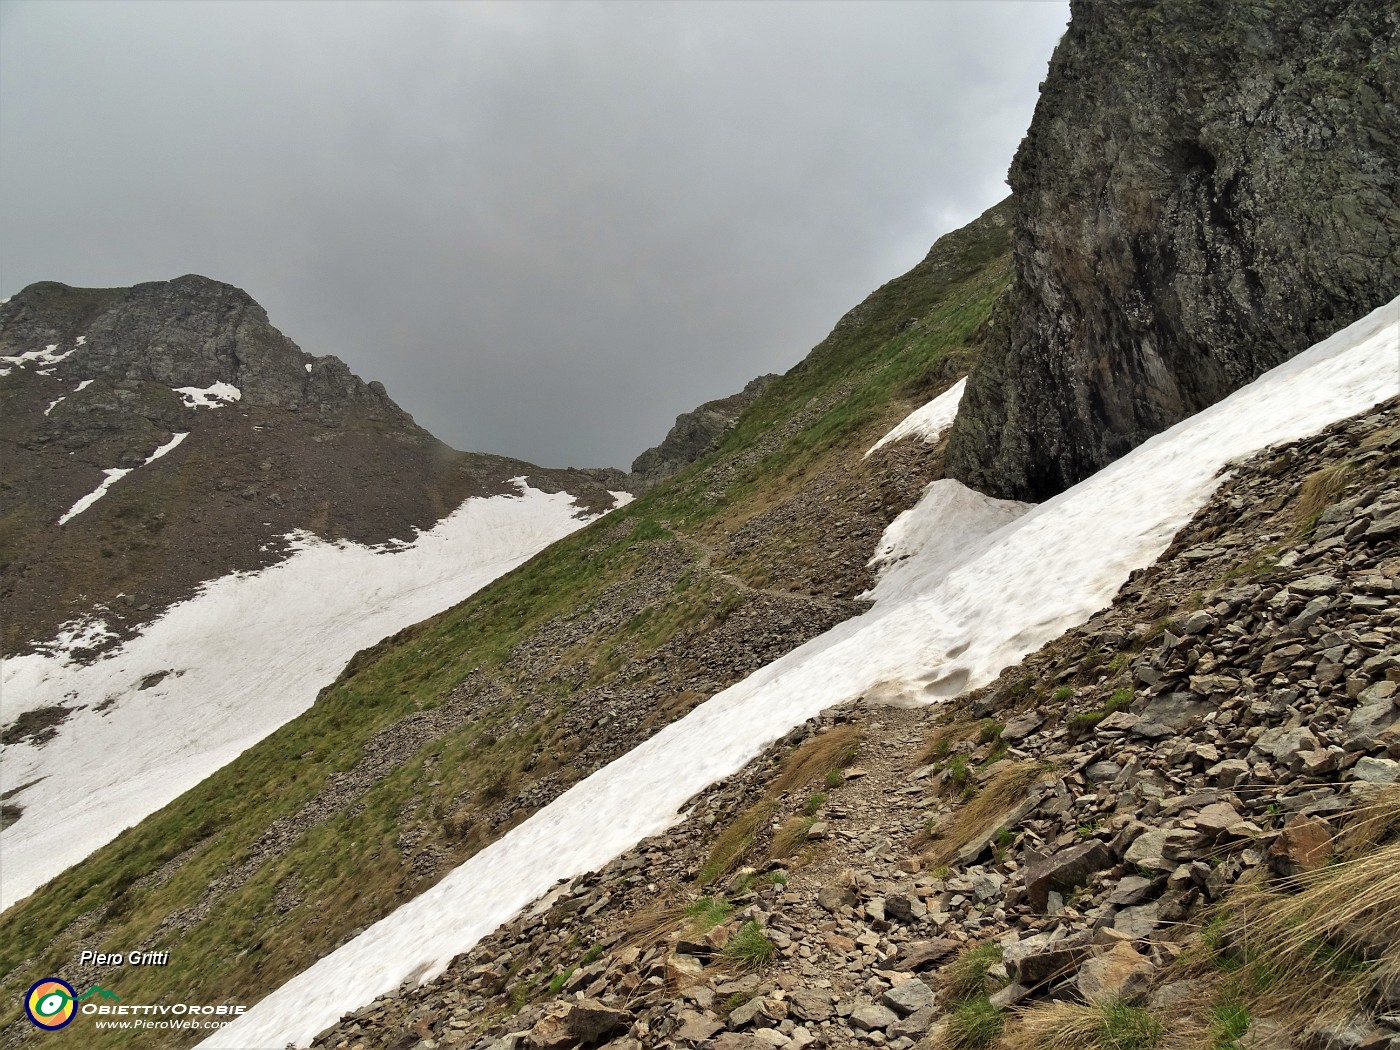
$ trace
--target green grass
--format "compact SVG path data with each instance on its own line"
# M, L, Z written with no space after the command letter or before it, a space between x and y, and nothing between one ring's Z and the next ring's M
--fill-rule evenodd
M969 763L963 754L954 754L949 761L946 768L952 783L959 788L963 788L969 785L971 774Z
M1001 1033L1004 1022L1003 1014L989 1000L984 994L959 1002L948 1015L948 1024L945 1045L951 1050L984 1050L992 1045Z
M1078 713L1071 716L1065 721L1072 737L1089 732L1109 715L1129 707L1133 701L1134 695L1131 689L1120 688L1115 690L1102 708Z
M1000 741L1002 732L1006 726L992 719L986 719L978 724L977 741L980 745Z
M1211 1012L1210 1030L1211 1050L1235 1050L1238 1039L1242 1037L1248 1029L1251 1021L1250 1012L1244 1004L1237 1001L1230 1001L1216 1006Z
M1113 1000L1102 1006L1102 1031L1100 1045L1106 1050L1152 1050L1159 1045L1165 1034L1163 1026L1148 1009Z
M724 922L733 909L726 897L705 895L701 897L686 908L684 913L691 921L692 927L699 932L706 932Z
M809 815L814 815L827 803L827 795L823 792L819 792L809 796L804 806L804 811Z
M950 963L943 968L940 976L946 996L950 1002L959 1003L986 996L986 983L990 969L1001 960L1001 948L995 943L989 942L965 949Z
M776 954L776 948L772 941L764 934L758 923L751 921L743 925L727 942L722 953L724 957L747 969L755 969L772 960Z
M555 975L550 981L547 987L549 995L556 995L562 990L564 986L577 970L578 966L570 966L565 970Z

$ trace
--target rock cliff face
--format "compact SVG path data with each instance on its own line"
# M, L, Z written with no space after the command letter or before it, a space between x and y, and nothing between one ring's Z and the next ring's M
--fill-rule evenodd
M201 276L187 275L171 281L149 282L126 289L76 289L51 281L28 286L6 304L0 336L0 356L17 355L44 344L72 350L69 367L88 378L124 382L152 382L171 388L207 388L219 382L238 388L248 406L308 411L331 420L351 412L412 427L412 419L390 400L381 383L366 384L336 357L312 357L270 324L265 310L243 290Z
M25 651L96 610L119 637L128 634L204 582L233 571L253 571L283 557L294 529L371 545L429 528L469 497L515 492L511 478L526 475L536 489L572 491L591 511L611 507L606 481L575 471L551 471L508 458L455 452L413 422L378 383L365 383L336 357L309 355L270 324L264 309L243 291L204 277L191 275L127 288L84 290L49 281L31 285L0 306L0 600L7 610L1 637L7 655ZM105 483L101 496L78 510Z
M1071 25L1054 56L1033 123L1012 165L1016 278L967 390L947 454L950 474L996 496L1041 500L1075 483L1142 442L1400 293L1400 64L1395 61L1400 15L1384 0L1227 4L1098 1L1074 4Z
M744 409L756 399L776 375L767 374L750 381L742 391L728 397L707 402L690 412L680 414L660 445L647 449L632 464L631 487L637 491L649 489L677 473L709 452L725 432L733 426Z

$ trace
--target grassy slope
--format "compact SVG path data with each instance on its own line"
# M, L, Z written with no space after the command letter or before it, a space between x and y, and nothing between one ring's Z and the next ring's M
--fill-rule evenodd
M586 616L607 590L641 573L673 538L717 537L777 503L822 469L862 451L881 431L965 368L979 329L1008 280L1006 203L963 230L944 238L918 267L875 292L800 364L770 387L711 456L639 501L564 540L462 604L360 653L310 710L0 918L0 1026L14 1022L23 989L44 974L71 972L84 936L111 950L157 947L171 950L169 967L115 971L111 980L126 1001L252 1002L421 890L397 844L406 828L434 839L458 862L528 814L523 809L490 830L456 806L462 797L498 798L530 784L541 740L548 737L574 690L623 673L592 662L598 652L645 653L724 607L731 595L716 595L714 580L696 571L684 574L667 602L671 615L636 617L583 647L577 675L560 674L541 684L512 650L545 625ZM336 816L302 834L284 854L264 864L183 933L161 926L167 916L194 905L212 879L251 856L269 824L295 814L332 780L360 762L372 735L415 712L431 710L474 670L501 684L501 700L486 717L468 720L425 746ZM108 1032L100 1045L129 1045L143 1036ZM92 1029L76 1025L54 1039L93 1039ZM190 850L167 877L141 880ZM543 689L554 713L539 717Z

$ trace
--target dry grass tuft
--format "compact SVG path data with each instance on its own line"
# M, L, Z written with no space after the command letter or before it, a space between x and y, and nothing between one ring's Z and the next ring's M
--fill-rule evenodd
M927 866L935 867L948 863L966 846L979 838L990 839L1007 820L1008 814L1025 796L1029 788L1045 774L1045 767L1035 762L1007 763L989 782L933 832L923 856Z
M792 816L774 833L770 851L773 858L780 859L792 858L808 844L808 834L816 819L798 814Z
M784 759L778 772L760 799L740 813L716 838L699 876L700 884L707 884L727 874L749 857L758 841L779 811L779 800L782 795L796 791L800 792L851 762L858 750L864 734L858 725L841 725L806 740ZM791 857L803 845L810 819L804 823L789 820L776 834L771 845L771 855L781 858Z
M1302 482L1293 510L1295 521L1295 532L1299 534L1307 532L1324 509L1338 499L1351 480L1352 472L1349 464L1343 461L1323 467L1312 473Z
M1370 803L1355 810L1347 827L1339 837L1337 842L1344 853L1354 856L1389 841L1400 839L1400 788L1392 788Z
M977 722L957 720L941 726L932 732L926 739L918 760L919 765L945 760L955 744L973 739L976 732Z
M631 947L646 948L660 943L676 930L686 917L687 905L670 902L656 902L629 916L622 927L619 948Z
M747 858L761 832L767 828L777 810L776 799L765 798L746 809L718 836L711 847L709 856L697 879L703 886L728 874Z
M769 790L769 794L780 794L804 789L825 778L827 774L849 764L854 758L864 737L863 729L858 725L846 724L837 726L805 741L785 759L779 772Z
M1400 966L1400 842L1393 842L1362 855L1272 886L1262 881L1240 886L1230 899L1230 929L1234 948L1261 994L1259 1000L1268 1012L1289 1009L1299 987L1315 988L1315 1002L1327 1002L1329 1013L1344 1014L1362 1003L1373 985L1377 968Z
M1063 1001L1053 1001L1028 1008L1016 1013L1014 1023L997 1046L1009 1050L1084 1050L1097 1033L1100 1023L1099 1013L1094 1007Z
M1171 981L1187 974L1203 982L1200 1000L1181 1010L1204 1024L1227 1008L1271 1019L1298 1031L1316 1021L1342 1017L1368 1002L1380 973L1400 971L1400 790L1393 790L1355 813L1347 829L1337 836L1338 862L1292 878L1270 881L1262 877L1236 885L1201 932L1201 950L1188 951L1188 961L1162 978Z

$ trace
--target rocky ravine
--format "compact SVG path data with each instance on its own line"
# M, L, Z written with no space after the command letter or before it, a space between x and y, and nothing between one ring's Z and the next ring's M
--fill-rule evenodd
M1247 929L1231 927L1234 902L1262 892L1273 910L1298 897L1293 880L1324 877L1348 841L1341 829L1400 780L1400 404L1393 402L1312 438L1259 454L1229 479L1154 565L1133 575L1111 606L979 691L943 707L904 712L851 704L799 728L742 772L697 797L686 824L567 884L455 961L438 980L374 1002L318 1037L323 1048L562 1050L578 1046L759 1048L763 1047L1045 1045L1046 1024L1083 1009L1138 1020L1151 1038L1134 1046L1240 1045L1275 1050L1375 1050L1400 1044L1400 914L1393 897L1365 900L1345 925L1314 916L1317 947L1280 997L1222 977L1253 973ZM1361 844L1383 862L1395 849L1396 819ZM968 1016L989 1017L982 1042L965 1042Z
M0 306L0 445L6 465L0 491L0 600L6 605L3 650L14 655L53 638L62 624L97 615L121 638L206 581L234 571L253 571L281 558L293 529L368 544L411 539L469 498L516 491L509 479L526 474L537 489L575 493L582 507L598 512L614 505L604 483L583 472L547 470L503 457L457 453L415 424L378 383L364 383L337 357L309 355L270 324L264 310L243 291L207 278L192 275L123 289L81 289L51 282L31 285ZM60 519L116 469L130 470L102 498L60 526ZM150 455L183 432L185 439L155 462Z
M1073 3L1071 23L1052 60L1031 127L1013 161L1015 282L971 379L949 445L950 474L992 495L1038 501L1073 485L1161 430L1201 409L1400 293L1400 64L1395 61L1400 15L1387 0L1288 0L1235 4L1095 0Z

